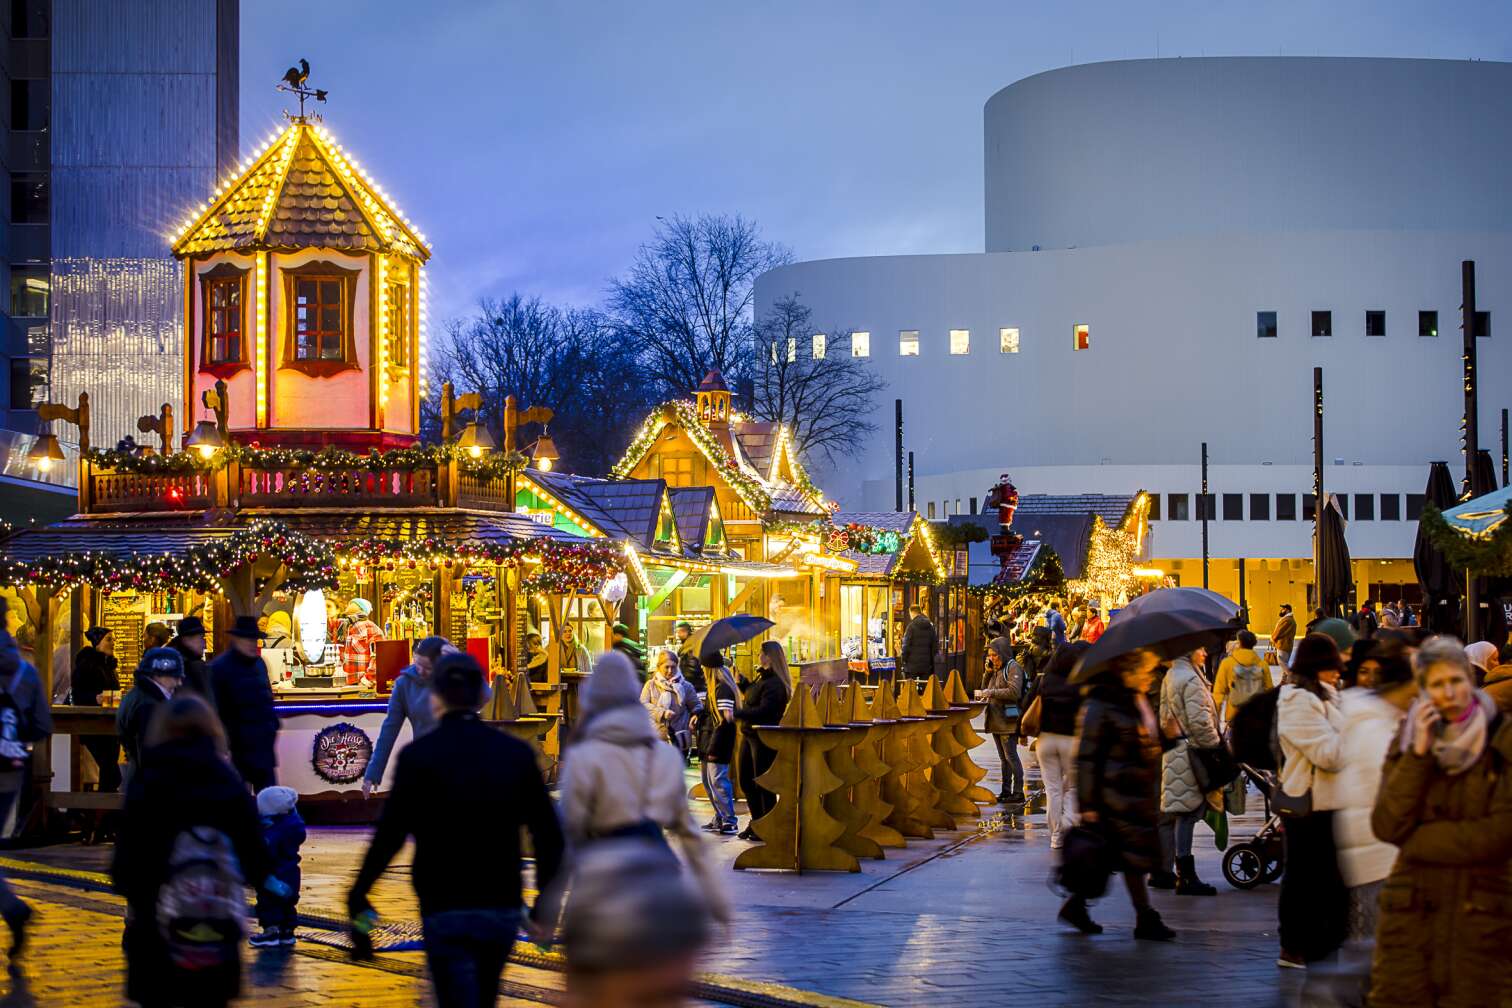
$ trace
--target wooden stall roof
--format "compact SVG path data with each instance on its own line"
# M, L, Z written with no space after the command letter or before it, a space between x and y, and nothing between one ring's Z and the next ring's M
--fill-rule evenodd
M682 559L720 563L728 556L724 551L707 549L704 544L715 496L713 487L669 488L664 480L619 480L594 478L562 473L527 470L523 479L534 484L588 521L606 537L631 542L639 553L648 558ZM656 542L656 530L664 495L670 503L681 549L672 550Z
M186 556L191 548L229 537L239 529L237 525L205 525L200 517L155 514L129 517L115 516L107 520L76 517L48 526L19 529L0 542L0 561L28 563L69 554L101 553L119 556Z
M925 569L931 566L939 570L942 562L931 545L924 541L918 530L922 523L916 511L900 512L836 512L829 521L835 526L859 525L897 533L902 541L899 551L888 553L872 553L855 550L843 550L839 555L857 563L856 576L887 578L906 568Z
M313 509L263 514L249 513L250 517L273 517L292 530L332 542L338 551L346 544L375 540L419 542L434 538L444 547L467 543L492 544L524 540L551 540L569 542L588 542L587 538L537 522L523 515L502 512L448 508L412 508L387 511L356 512L337 509Z
M1029 540L1035 540L1052 548L1060 559L1066 578L1071 579L1081 577L1085 566L1095 518L1100 518L1107 527L1117 529L1124 523L1138 495L1113 495L1084 494L1080 495L1026 495L1021 497L1012 528ZM997 531L993 522L988 532Z

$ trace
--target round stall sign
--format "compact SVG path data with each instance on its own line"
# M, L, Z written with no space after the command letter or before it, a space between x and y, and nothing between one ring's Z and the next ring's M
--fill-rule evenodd
M324 728L315 736L311 760L311 767L319 777L331 784L349 784L358 781L365 773L373 753L373 741L365 731L352 723L342 722Z

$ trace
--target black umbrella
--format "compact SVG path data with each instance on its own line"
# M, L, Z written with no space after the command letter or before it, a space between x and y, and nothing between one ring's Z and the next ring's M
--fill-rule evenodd
M1328 616L1337 616L1347 604L1353 584L1349 551L1345 538L1343 518L1334 499L1330 498L1318 516L1317 527L1318 592L1320 605Z
M1463 591L1463 579L1451 566L1420 524L1417 532L1414 550L1414 568L1424 596L1424 625L1438 633L1456 633L1459 623L1459 601ZM1432 462L1425 492L1425 503L1441 510L1451 507L1457 502L1455 487L1446 462Z
M1234 620L1238 614L1238 605L1221 594L1207 589L1195 587L1172 587L1155 589L1131 601L1119 611L1118 619L1155 612L1185 611L1195 615L1211 615L1222 621Z
M1178 610L1148 611L1132 615L1120 613L1093 645L1084 652L1070 678L1073 684L1087 682L1116 658L1139 649L1148 649L1165 659L1177 657L1198 648L1216 645L1237 626L1215 611Z
M713 653L754 638L774 625L773 621L765 618L743 614L738 614L713 621L690 634L687 646L702 658Z

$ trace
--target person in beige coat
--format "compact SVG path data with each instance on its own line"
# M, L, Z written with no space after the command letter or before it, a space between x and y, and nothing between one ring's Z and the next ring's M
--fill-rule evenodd
M660 738L640 700L640 681L630 660L616 651L600 657L583 692L579 733L564 755L561 806L567 840L570 883L563 923L570 1003L601 1008L643 1003L678 1004L707 937L709 918L728 925L732 912L722 881L687 805L683 757ZM687 870L666 841L675 836Z
M1195 825L1203 819L1208 805L1208 796L1201 790L1190 747L1212 748L1222 744L1211 687L1204 673L1207 650L1200 648L1173 661L1161 685L1159 715L1162 724L1172 723L1179 728L1180 740L1164 753L1162 764L1161 813L1160 830L1165 871L1169 872L1174 858L1175 876L1174 887L1178 895L1215 895L1217 889L1201 881L1197 874L1192 849Z
M1343 767L1343 718L1336 689L1344 664L1333 638L1315 632L1297 642L1289 682L1281 687L1277 704L1276 724L1283 757L1279 790L1296 799L1310 794L1310 811L1287 817L1285 829L1285 865L1279 902L1280 967L1301 968L1336 951L1345 939L1347 901L1335 849L1333 813L1342 806L1337 774Z

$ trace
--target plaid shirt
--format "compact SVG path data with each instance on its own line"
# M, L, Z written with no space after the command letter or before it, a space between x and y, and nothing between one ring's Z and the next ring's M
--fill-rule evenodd
M371 619L360 619L350 627L341 647L341 660L348 684L352 684L374 677L376 661L375 643L383 638L381 629Z

